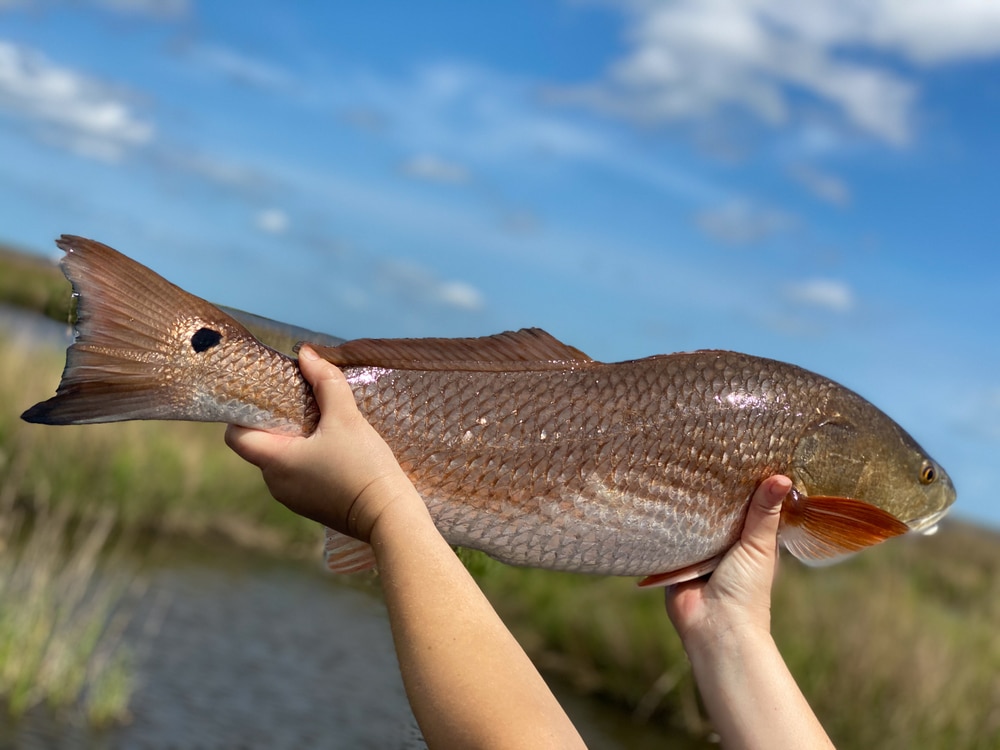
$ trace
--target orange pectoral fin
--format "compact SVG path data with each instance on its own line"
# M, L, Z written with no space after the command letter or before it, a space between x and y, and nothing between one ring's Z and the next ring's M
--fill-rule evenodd
M780 541L798 559L810 565L831 564L858 551L907 532L910 527L890 514L866 502L850 498L801 495L793 489L783 506Z
M651 575L641 580L637 585L642 588L664 587L695 579L711 572L717 567L724 555L720 554L704 561L669 572Z

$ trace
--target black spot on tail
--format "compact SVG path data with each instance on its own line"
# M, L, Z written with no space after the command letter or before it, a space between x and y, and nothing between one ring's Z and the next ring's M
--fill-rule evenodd
M208 328L201 328L191 337L191 345L195 352L201 353L219 344L222 338L222 334L215 330Z

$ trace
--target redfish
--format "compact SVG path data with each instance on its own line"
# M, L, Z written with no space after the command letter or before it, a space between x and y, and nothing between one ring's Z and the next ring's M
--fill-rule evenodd
M646 585L669 584L709 573L739 536L751 496L762 479L781 472L794 481L781 513L780 541L796 557L811 564L832 561L907 531L930 532L953 504L957 493L947 473L894 421L850 389L797 366L735 352L707 350L614 363L599 362L537 328L479 338L375 339L317 341L318 353L344 370L362 413L383 436L427 504L442 535L452 544L478 549L508 564L609 575L644 576ZM263 319L227 312L182 290L113 249L91 240L65 235L56 242L65 253L61 265L79 300L76 333L56 395L23 413L25 421L47 424L77 424L139 419L214 421L307 436L317 424L318 407L293 358L262 343L237 317L259 328ZM328 531L327 562L332 570L348 572L370 568L375 562L368 545Z

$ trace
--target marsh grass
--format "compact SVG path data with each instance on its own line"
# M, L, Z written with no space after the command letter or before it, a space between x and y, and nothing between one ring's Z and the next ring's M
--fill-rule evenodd
M55 262L39 256L24 253L0 244L0 302L35 311L59 321L66 321L71 316L73 307L69 284Z
M14 719L41 704L58 713L78 709L92 725L99 726L125 720L132 684L128 650L121 647L120 637L129 615L121 605L129 581L108 572L101 562L112 527L112 516L106 511L97 512L87 523L73 523L66 511L36 510L30 517L7 504L0 514L0 697Z

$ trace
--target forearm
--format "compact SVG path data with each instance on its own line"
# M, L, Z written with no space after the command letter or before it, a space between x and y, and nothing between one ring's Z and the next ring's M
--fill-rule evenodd
M745 629L709 633L710 642L688 650L697 684L724 748L769 749L833 748L832 743L795 682L770 635L765 632Z
M397 502L374 526L372 538L404 684L412 708L430 747L560 748L584 746L581 739L537 671L447 543L437 531L423 503Z

